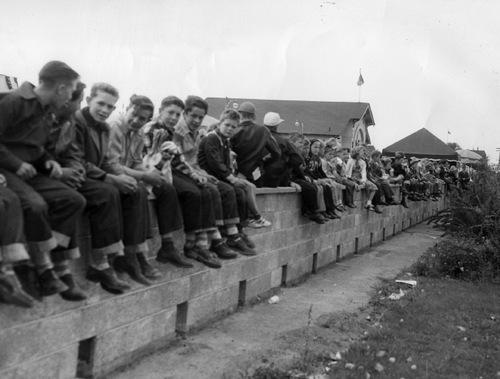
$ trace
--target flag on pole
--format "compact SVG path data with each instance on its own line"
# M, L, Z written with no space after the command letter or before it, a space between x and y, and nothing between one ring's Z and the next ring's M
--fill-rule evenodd
M449 129L447 133L450 135L452 134L450 132Z
M360 72L359 77L357 83L358 86L362 86L364 84L364 80L361 73Z

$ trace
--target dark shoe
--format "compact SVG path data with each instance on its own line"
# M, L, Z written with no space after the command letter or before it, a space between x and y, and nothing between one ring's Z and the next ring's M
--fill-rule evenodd
M310 220L319 224L323 224L327 222L326 221L325 218L318 213L312 213L314 214L310 214L309 219Z
M357 206L352 203L347 203L346 206L350 208L357 208L355 207Z
M373 211L373 212L375 211L375 207L371 204L368 204L363 207L369 211Z
M405 208L409 208L408 204L407 203L405 198L403 198L400 204Z
M241 255L250 256L255 256L256 254L255 250L252 249L248 247L248 246L240 236L228 236L227 242L226 243L228 247L234 250L239 252Z
M387 206L388 204L388 203L384 201L380 201L379 204L379 205L383 206Z
M23 290L30 296L36 300L41 301L42 299L39 288L38 283L38 277L36 273L36 269L32 263L27 261L26 263L18 264L14 266L14 270L15 274L19 280Z
M118 256L114 261L114 267L117 272L124 272L128 274L130 278L139 283L148 286L152 284L143 274L136 256L136 254L129 254L125 256Z
M141 271L144 276L149 279L158 279L162 277L162 275L160 271L152 266L151 265L143 253L138 253L137 256L137 260L138 260Z
M374 212L379 214L383 213L379 206L377 204L374 208Z
M322 216L327 220L331 220L335 218L328 212L324 211L325 212L320 212L321 216Z
M86 279L96 283L100 283L101 287L105 290L113 294L124 294L125 290L129 290L131 287L126 283L117 278L115 271L110 267L103 270L98 270L91 266L87 270Z
M68 288L56 275L53 269L46 269L43 273L39 275L38 280L40 292L42 297L50 296L68 290Z
M60 277L60 279L62 282L68 286L68 290L61 292L60 294L62 298L68 301L82 301L87 299L87 295L83 291L83 290L78 287L74 280L73 276L70 274L66 274Z
M216 259L212 258L210 252L202 248L195 244L192 248L184 248L184 253L186 257L200 262L208 267L213 268L217 268L215 269L221 268L221 264Z
M178 252L177 251L172 241L168 240L163 242L161 248L157 253L156 260L161 263L170 263L176 267L185 268L190 268L194 267L192 263Z
M218 239L220 240L212 240L210 248L210 251L214 252L220 259L233 259L237 258L238 254L231 250L222 239Z
M387 204L387 205L392 206L398 205L400 204L399 202L394 200L390 200Z
M0 301L5 303L17 305L25 308L29 308L33 307L34 303L34 299L26 293L23 290L14 272L0 272Z
M327 213L331 215L332 219L338 219L342 218L338 215L332 210L333 211L327 211Z
M250 238L247 234L242 231L239 231L239 235L240 237L249 249L255 249L256 245L255 244Z

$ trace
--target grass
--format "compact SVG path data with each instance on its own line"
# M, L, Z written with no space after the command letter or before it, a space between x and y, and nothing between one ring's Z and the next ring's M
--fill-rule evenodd
M298 359L294 369L303 368L304 376L289 375L288 377L305 377L309 374L327 374L332 378L455 378L500 378L500 288L499 284L466 282L454 280L418 277L418 286L413 288L387 280L383 280L364 313L353 315L346 328L342 329L346 319L337 315L331 315L313 327L314 332L303 333L308 338L313 335L314 342L309 348L306 366L303 357ZM351 326L359 335L343 353L340 362L332 359L338 347L332 342L332 338L342 338L343 333L348 333ZM269 370L258 378L286 378L286 371L275 369L276 376ZM400 287L408 292L398 301L388 299L389 294L398 292ZM352 364L351 368L346 368L346 363Z

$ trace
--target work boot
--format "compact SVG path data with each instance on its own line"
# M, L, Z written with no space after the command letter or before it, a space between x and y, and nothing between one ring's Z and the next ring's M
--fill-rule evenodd
M72 275L68 273L59 277L62 282L67 285L68 289L60 293L60 296L64 299L68 301L82 301L87 299L87 296L83 290L77 286Z
M145 253L138 253L137 256L137 260L138 260L141 271L146 278L151 279L158 279L162 277L162 275L160 271L152 266L148 261L144 254Z
M38 276L38 280L39 288L41 296L45 297L53 295L68 290L68 286L65 284L58 278L53 269L47 269Z
M38 284L38 277L34 266L31 262L27 261L20 264L16 264L13 268L16 276L18 278L23 290L31 297L38 301L42 300Z
M256 246L255 244L246 233L243 232L243 230L240 230L239 233L240 238L241 238L248 248L253 250L254 248L255 250Z
M110 267L103 270L98 270L91 266L87 270L86 279L96 283L100 283L101 287L105 290L113 294L123 294L127 290L131 288L127 283L118 279L114 270Z
M194 267L192 263L178 252L175 248L173 241L169 240L164 240L159 251L157 252L156 261L162 263L170 263L176 267L185 268L190 268Z
M409 208L408 203L407 205L406 199L407 198L403 197L401 202L400 204L405 208Z
M227 243L226 243L228 247L234 250L239 252L242 255L248 256L252 256L256 255L256 251L252 249L248 247L248 246L244 241L239 235L234 235L232 236L228 236Z
M25 308L29 308L33 307L34 303L34 299L25 292L22 288L16 276L13 271L0 271L0 301L5 303L17 305Z
M127 273L130 277L132 279L137 282L146 286L150 286L152 284L143 274L137 258L136 254L128 254L124 256L118 256L114 261L114 267L117 272Z
M310 213L308 217L309 219L310 220L317 223L318 224L323 224L327 221L326 220L319 212L313 212L315 213Z
M374 208L374 212L379 214L383 213L379 205L375 205Z
M238 254L229 249L229 248L226 244L222 239L216 239L211 241L210 251L214 252L220 259L233 259L237 258Z
M202 263L208 267L216 269L221 268L221 264L215 259L211 256L210 252L204 249L197 245L195 245L191 248L184 248L184 253L186 257L191 259L196 260Z

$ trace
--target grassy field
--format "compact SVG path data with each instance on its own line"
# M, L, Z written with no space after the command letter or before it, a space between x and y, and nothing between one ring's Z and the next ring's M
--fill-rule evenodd
M254 374L252 378L311 378L314 373L319 378L448 378L500 378L500 286L492 284L476 284L448 279L412 278L417 280L417 286L413 287L390 280L383 280L377 289L368 307L355 314L330 315L315 324L296 332L295 343L302 355L294 363L294 367L284 370L263 368ZM398 301L389 299L391 293L399 293L400 288L406 292ZM340 352L340 359L334 355L347 343L349 347Z

